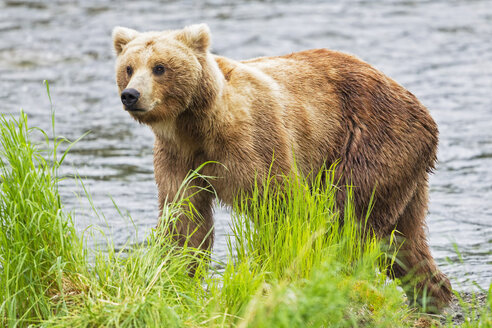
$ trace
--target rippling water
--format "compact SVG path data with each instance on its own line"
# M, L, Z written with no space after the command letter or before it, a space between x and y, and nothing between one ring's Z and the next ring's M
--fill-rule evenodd
M124 244L134 233L132 222L121 219L114 208L110 195L122 210L131 214L142 238L156 222L157 206L152 164L152 135L148 128L137 124L121 109L114 81L114 59L110 35L115 24L142 30L172 29L199 22L208 22L213 34L213 52L237 59L288 53L304 49L325 47L355 54L378 68L408 88L428 107L439 125L441 133L438 170L431 178L431 200L428 220L430 245L440 266L455 282L455 288L469 288L474 280L486 288L492 279L492 6L490 0L462 1L454 0L422 1L278 1L146 1L75 0L71 1L0 1L0 112L17 114L21 107L29 114L30 124L50 129L50 106L42 80L49 79L56 112L57 133L73 139L91 131L71 152L64 173L76 171L83 177L96 205L106 216L108 226L105 231L111 234L118 246ZM86 201L76 195L82 191L70 180L64 180L61 189L66 206L76 211L76 224L81 229L95 223ZM216 212L217 231L216 256L220 258L225 255L229 213L219 207ZM461 264L453 247L455 242L463 258Z

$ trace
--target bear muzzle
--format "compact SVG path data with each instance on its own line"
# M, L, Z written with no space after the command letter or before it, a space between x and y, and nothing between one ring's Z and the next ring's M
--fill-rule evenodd
M121 100L124 106L125 106L125 110L130 111L143 111L142 109L136 108L135 104L136 105L140 97L140 92L133 88L128 88L124 90L123 90L121 94Z

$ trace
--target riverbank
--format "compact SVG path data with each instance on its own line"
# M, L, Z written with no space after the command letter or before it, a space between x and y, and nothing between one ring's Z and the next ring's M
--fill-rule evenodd
M233 235L229 241L227 262L220 264L225 270L213 272L206 253L185 246L180 248L170 237L155 231L150 234L145 243L126 246L117 250L109 237L104 236L107 245L90 249L86 247L88 238L99 233L97 227L89 227L81 233L75 230L72 215L64 210L58 191L58 169L68 153L58 153L63 138L47 137L45 144L35 145L30 138L31 129L27 123L27 116L21 112L19 119L3 118L0 125L1 152L0 235L0 326L87 327L193 327L410 327L423 323L429 316L420 316L405 303L403 294L396 281L390 281L377 269L395 255L384 251L377 239L362 236L350 206L346 207L343 227L334 206L336 189L333 182L332 170L328 169L311 184L299 176L286 178L280 194L271 180L262 186L262 193L254 192L246 209L243 203L236 203L237 213L247 213L231 217ZM492 317L487 305L478 305L477 315L464 313L462 327L487 327ZM190 200L183 197L165 208L163 229L171 229ZM187 179L204 178L196 170ZM445 325L452 326L452 313ZM188 274L190 268L194 269L194 277ZM437 325L439 317L432 317Z
M456 326L462 325L466 323L476 321L478 316L484 315L480 313L481 309L488 309L488 321L484 320L484 327L492 327L492 319L491 315L492 307L492 298L490 301L487 293L483 292L474 293L470 292L461 292L459 298L455 296L451 304L444 312L444 314L440 320L441 324L445 325L451 320L452 324Z
M451 304L438 315L422 315L417 317L414 323L414 327L419 328L442 327L492 327L492 317L491 313L492 309L492 303L487 293L483 292L474 293L470 292L460 292L459 297L454 296Z

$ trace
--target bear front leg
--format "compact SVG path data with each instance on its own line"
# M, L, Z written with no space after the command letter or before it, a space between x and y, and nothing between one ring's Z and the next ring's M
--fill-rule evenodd
M212 192L205 187L206 182L198 183L200 179L195 179L193 184L186 186L186 190L179 195L175 192L161 192L163 188L159 188L160 197L160 214L158 228L163 230L163 233L170 233L180 246L188 245L187 246L204 250L211 250L214 238L213 213L212 207L214 198ZM180 203L180 214L176 217L167 217L162 215L164 207L169 205L167 203L175 201ZM164 222L164 220L170 220L174 220L171 222Z
M184 185L185 180L194 167L192 159L182 157L172 144L166 143L156 140L154 147L154 171L156 183L158 188L159 208L159 220L158 227L163 233L167 233L172 235L174 239L178 241L181 246L185 245L204 250L211 250L213 243L213 217L212 208L214 195L211 191L209 183L200 177L194 177ZM177 218L163 217L163 208L171 203L179 203L180 209L180 213ZM163 222L171 219L177 219L172 222Z
M190 192L196 192L189 200L185 200L182 205L182 213L178 218L173 227L173 235L179 242L180 246L185 245L203 250L211 250L213 244L214 234L212 206L213 200L212 194L209 190L194 191L192 186Z

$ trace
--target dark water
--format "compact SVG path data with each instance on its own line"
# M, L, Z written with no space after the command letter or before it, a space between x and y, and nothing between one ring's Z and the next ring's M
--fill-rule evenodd
M156 222L157 210L152 164L152 135L147 127L138 125L121 109L114 82L114 59L110 35L115 24L143 30L179 28L187 24L206 22L211 28L214 40L213 52L237 59L287 53L303 49L325 47L355 54L372 64L411 90L430 110L439 125L441 133L438 170L431 180L431 200L428 221L431 248L443 271L451 277L457 288L469 288L474 280L486 288L492 279L492 0L458 1L449 0L427 1L247 1L144 1L75 0L71 1L0 1L0 112L17 114L21 107L29 114L30 124L50 129L50 106L42 80L49 79L56 112L57 133L73 139L91 131L73 150L62 173L77 171L84 179L97 207L105 214L108 226L102 229L120 246L135 234L132 221L122 219L114 208L110 194L123 212L128 211L133 218L141 240ZM105 223L94 219L84 198L76 195L83 190L67 179L61 189L67 207L76 210L76 224L81 230L89 225ZM223 258L229 217L226 210L216 209L217 230L216 255ZM453 243L461 252L463 263L459 263Z

